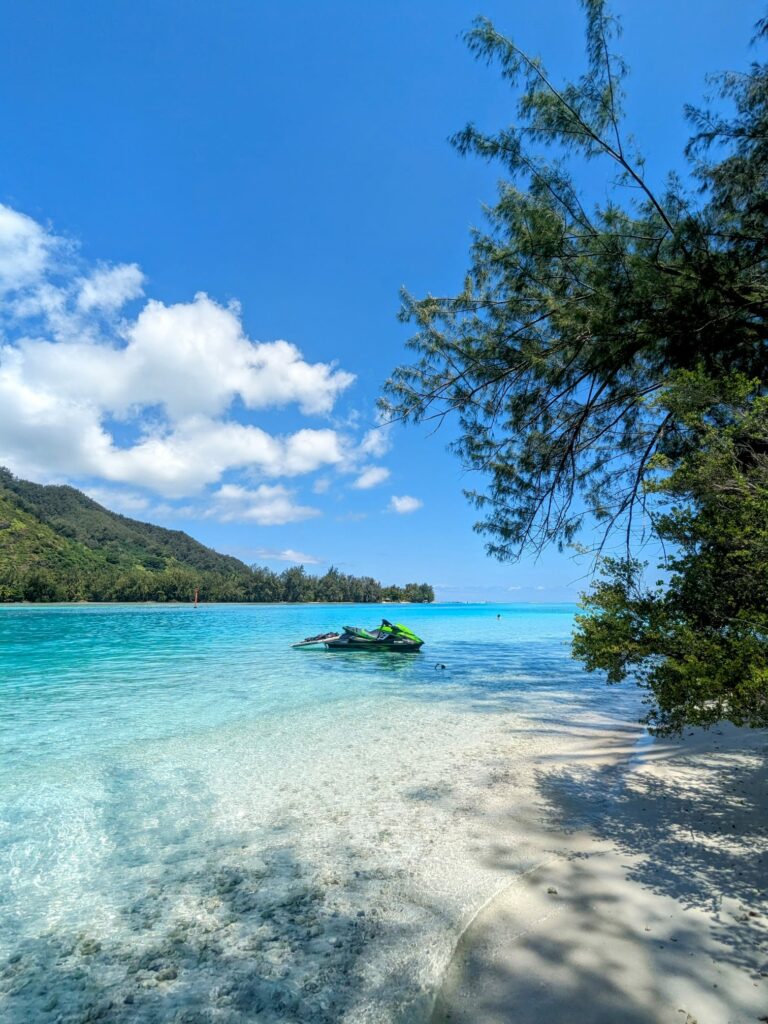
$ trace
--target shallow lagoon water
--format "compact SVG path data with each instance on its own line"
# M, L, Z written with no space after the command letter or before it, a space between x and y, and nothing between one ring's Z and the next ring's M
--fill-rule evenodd
M0 609L0 1011L3 1021L227 1022L399 1022L423 1020L460 928L486 899L530 865L524 841L503 811L535 796L535 765L560 751L568 729L634 716L636 700L583 673L567 654L574 606L200 606L6 606ZM289 642L348 623L373 625L383 616L400 618L428 641L420 655L396 655L290 650Z

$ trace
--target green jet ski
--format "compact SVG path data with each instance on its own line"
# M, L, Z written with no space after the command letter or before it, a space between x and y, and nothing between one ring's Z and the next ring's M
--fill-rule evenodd
M425 642L409 629L401 624L394 624L383 618L381 625L377 629L367 630L359 627L345 626L342 633L327 633L308 638L291 646L299 647L324 645L327 650L386 650L404 653L418 651Z

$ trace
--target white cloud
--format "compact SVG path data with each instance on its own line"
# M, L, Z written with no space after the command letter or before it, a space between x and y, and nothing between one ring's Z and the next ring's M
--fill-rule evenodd
M260 525L279 525L304 520L320 514L318 509L295 504L293 500L293 492L280 485L261 485L254 489L250 489L234 484L224 484L215 493L213 507L209 510L208 515L222 522L254 522Z
M25 286L38 280L45 268L52 245L51 240L44 229L31 218L8 207L0 204L0 293Z
M0 462L19 474L46 475L53 472L74 477L96 477L111 482L144 486L172 499L199 493L205 486L217 482L228 469L251 469L272 477L300 475L340 461L344 457L340 440L334 431L304 429L281 439L251 425L196 416L144 436L128 447L119 448L101 423L100 410L92 404L29 388L15 369L12 358L3 362L0 352Z
M321 560L311 555L288 548L280 551L268 549L260 548L253 552L257 558L268 561L280 561L294 564L315 565L322 564Z
M327 493L331 485L331 480L327 477L320 477L312 484L312 489L314 493L319 495Z
M7 294L0 312L0 462L23 476L87 479L145 487L171 499L198 494L231 470L274 477L301 475L357 457L352 442L330 428L302 428L279 437L246 420L259 409L295 404L302 415L326 414L355 377L330 363L306 361L297 347L286 341L257 342L246 337L237 305L221 306L201 291L189 302L170 305L149 299L132 320L119 314L126 302L142 294L144 278L137 264L101 265L91 272L78 260L75 248L30 218L0 204L0 291ZM246 413L232 411L237 401Z
M144 275L136 264L124 264L97 270L89 276L76 282L79 287L76 303L79 309L87 311L97 308L108 310L118 310L128 301L143 294Z
M96 402L104 413L128 419L140 408L160 406L172 422L191 415L222 415L238 396L247 408L256 409L296 402L304 414L329 412L339 392L351 384L353 376L323 363L305 363L296 347L284 341L256 343L244 337L239 319L233 310L219 305L201 292L190 302L168 306L150 299L132 323L115 325L116 337L82 342L75 324L69 324L73 336L66 340L22 339L16 346L20 369L29 385L41 390L51 389L77 402ZM52 309L56 296L49 296L45 307L48 315L57 314L57 326L62 327L61 309Z
M102 487L86 487L84 492L95 501L109 510L132 516L140 512L146 512L150 506L150 501L146 496L133 492L120 489L113 489Z
M385 481L390 476L390 472L388 468L377 466L372 466L364 470L352 485L355 489L369 489Z
M391 435L392 425L388 423L385 423L368 430L363 437L359 450L363 455L376 458L380 458L390 450L392 443Z
M390 511L400 514L406 514L414 512L423 506L423 501L411 496L406 495L402 496L392 496L388 507Z
M303 429L286 438L283 458L278 475L297 475L311 472L323 465L334 465L340 463L344 456L342 443L337 433L329 429Z

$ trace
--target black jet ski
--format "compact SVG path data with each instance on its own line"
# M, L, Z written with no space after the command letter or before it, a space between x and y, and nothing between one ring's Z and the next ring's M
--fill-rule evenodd
M419 651L424 641L408 628L400 624L394 624L383 618L381 625L375 629L369 630L359 627L345 626L342 633L326 633L311 637L292 645L294 648L324 645L327 650L386 650L404 653Z

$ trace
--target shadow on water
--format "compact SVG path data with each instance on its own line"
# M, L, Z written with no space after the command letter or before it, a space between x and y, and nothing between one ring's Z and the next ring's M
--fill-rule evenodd
M9 1024L27 1024L31 1021L87 1022L96 1021L205 1024L215 1019L229 1022L264 1021L333 1023L348 1006L356 989L356 971L363 948L377 930L376 918L343 915L333 909L324 890L312 884L311 876L286 845L264 851L263 866L210 862L197 874L187 878L180 906L174 908L174 885L164 881L161 892L152 887L129 908L131 913L141 912L137 926L146 929L146 939L140 943L120 938L105 940L82 934L49 934L24 943L2 968L2 1019ZM165 907L162 919L158 917L158 901Z

